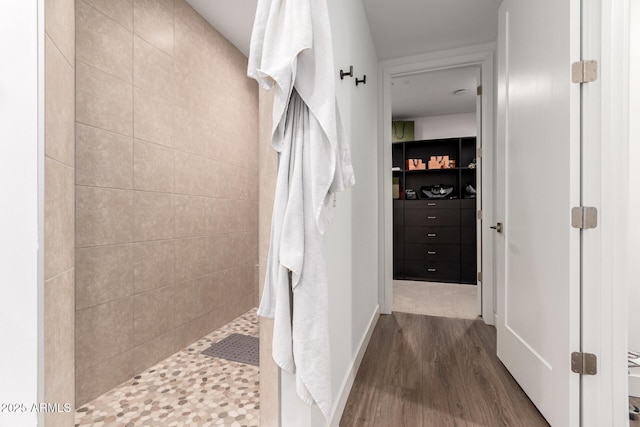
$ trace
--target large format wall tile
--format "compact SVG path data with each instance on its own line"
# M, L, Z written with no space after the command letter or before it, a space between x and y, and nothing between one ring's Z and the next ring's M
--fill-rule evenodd
M132 31L133 27L133 0L81 0L94 7L117 22L128 30Z
M202 236L206 234L206 223L207 199L203 197L176 195L174 199L176 212L176 226L175 237L180 238Z
M49 278L73 268L74 260L74 172L72 168L46 157L45 162L45 180L46 184L45 195L45 278Z
M76 311L76 370L82 371L97 365L129 349L133 341L133 298L126 298L82 310Z
M175 165L176 171L175 180L175 191L180 194L195 195L206 195L212 186L207 180L207 175L210 171L207 167L208 159L182 152L176 151L175 156Z
M212 157L211 155L213 150L211 148L214 144L213 132L215 132L210 122L186 109L179 107L175 109L175 147L180 150L202 156Z
M207 252L209 256L208 262L212 271L218 271L227 269L237 265L239 261L236 257L238 253L238 234L223 234L221 235L209 237L207 243Z
M75 398L74 387L75 376L74 367L75 350L74 335L75 322L74 303L74 277L72 269L66 272L46 282L45 283L45 309L44 318L45 331L44 335L45 343L45 371L44 375L46 380L45 395L45 402L68 402L73 406ZM73 425L74 418L73 413L52 413L47 415L47 425L60 426L66 426Z
M133 196L132 191L103 188L78 186L76 190L76 247L80 247L124 243L132 242L133 234Z
M192 238L176 240L176 281L181 282L202 276L215 271L209 267L207 260L213 255L208 250L208 237L199 237L197 238Z
M132 60L133 36L132 32L98 10L82 1L78 1L76 9L76 32L77 36L76 55L77 59L128 82L132 82Z
M134 289L135 293L140 293L175 283L175 242L172 240L163 240L135 244L133 257L134 265Z
M73 64L75 56L75 0L47 0L45 3L45 31L57 45L69 63Z
M134 142L134 189L139 190L165 192L174 192L174 150L170 148L136 139Z
M141 344L167 332L174 327L176 298L174 285L141 294L135 296L133 308L134 312L134 345Z
M174 8L174 0L134 0L134 26L136 35L144 39L162 51L169 55L173 55L173 50Z
M45 40L45 113L46 155L70 166L74 166L74 116L75 112L74 85L75 71L51 39L46 35Z
M158 193L135 191L133 195L134 211L134 239L138 242L153 240L169 239L174 237L175 221L175 213L173 199L173 195L165 193Z
M113 357L81 370L76 370L76 403L78 407L89 401L94 399L102 394L134 376L138 371L134 371L134 359L131 351L125 351L118 354Z
M129 189L133 188L133 138L85 125L76 124L76 184L81 185Z
M133 248L131 244L125 245L110 245L76 249L76 309L80 310L86 308L133 295L134 266L133 261Z
M180 284L176 286L176 306L175 319L177 325L181 325L189 321L199 317L208 311L208 308L205 304L205 299L203 298L210 281L210 276L205 276Z
M77 62L76 71L76 121L85 124L126 135L133 135L133 95L132 86L121 80L106 73L81 62Z
M141 89L134 88L134 135L136 138L171 147L174 147L174 111L175 107L161 98L151 94Z
M239 216L234 201L229 199L213 198L207 198L206 215L206 233L209 235L214 235L237 231L237 224Z
M44 5L44 92L44 155L44 277L44 368L43 401L67 403L75 409L75 311L74 306L75 188L74 183L75 149L75 0L45 0ZM66 427L74 424L74 411L68 412L48 412L42 416L48 427ZM4 58L6 63L10 63L13 58Z
M200 15L188 4L186 0L175 0L175 25L178 26L178 24L187 25L194 31L201 33L206 32L210 26L206 20Z
M134 85L162 98L169 102L174 102L175 98L175 84L173 63L173 59L165 53L138 37L134 35Z

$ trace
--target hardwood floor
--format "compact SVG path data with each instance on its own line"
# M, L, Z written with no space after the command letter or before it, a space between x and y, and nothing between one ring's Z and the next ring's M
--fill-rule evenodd
M340 423L340 427L361 426L380 427L419 426L450 427L521 427L549 426L495 355L496 336L495 329L486 325L480 320L467 320L398 313L380 316L362 362Z

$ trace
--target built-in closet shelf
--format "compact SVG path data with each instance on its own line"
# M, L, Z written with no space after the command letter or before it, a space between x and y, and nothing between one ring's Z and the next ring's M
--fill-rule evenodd
M392 147L392 166L401 169L393 171L394 184L399 185L400 199L395 199L393 208L394 236L394 279L416 280L476 284L476 201L466 190L467 184L476 189L476 169L466 166L475 161L476 149L475 138L450 138L446 139L394 143ZM454 190L447 198L433 199L404 200L404 191L411 188L420 196L422 187L429 187L437 184L453 186ZM422 159L424 163L428 163L430 156L449 156L449 160L455 160L459 166L454 168L438 169L409 170L405 169L407 159Z

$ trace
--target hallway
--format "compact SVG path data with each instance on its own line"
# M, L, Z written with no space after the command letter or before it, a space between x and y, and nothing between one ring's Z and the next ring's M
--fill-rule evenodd
M397 313L380 317L354 383L340 425L344 427L355 426L383 427L388 426L488 427L509 426L535 427L548 425L544 419L496 357L496 330L479 320L467 320Z

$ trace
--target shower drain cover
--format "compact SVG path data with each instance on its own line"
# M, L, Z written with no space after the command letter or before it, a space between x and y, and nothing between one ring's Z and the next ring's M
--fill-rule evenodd
M256 337L234 333L221 340L202 352L202 354L251 365L259 366L259 339Z

